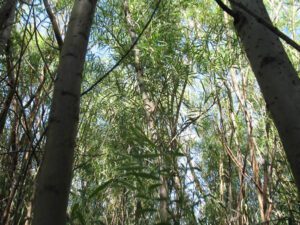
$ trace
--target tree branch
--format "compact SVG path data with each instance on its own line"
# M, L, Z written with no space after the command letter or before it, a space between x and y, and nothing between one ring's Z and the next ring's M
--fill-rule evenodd
M267 22L262 18L260 17L250 10L245 6L244 5L233 0L229 0L231 4L233 4L241 9L247 13L255 19L256 19L256 21L272 32L287 43L289 45L295 49L300 52L300 45L290 38L285 34L278 29L278 28L271 24ZM222 0L215 0L221 9L227 13L235 19L237 19L237 13L235 12L222 2Z
M225 4L221 1L223 0L215 0L215 1L219 6L221 9L234 18L236 18L237 14L236 16L236 13Z
M160 4L162 0L158 0L158 1L150 17L145 25L143 29L137 37L130 47L126 52L112 68L110 69L93 84L91 86L81 93L81 97L85 95L91 91L94 88L102 81L112 72L118 67L131 52L134 48L140 39L143 34L150 24L154 17L154 16L158 10Z
M52 24L52 25L56 40L60 50L61 51L63 43L63 41L61 33L59 29L59 28L56 17L53 12L49 4L48 0L43 0L44 5L47 13Z

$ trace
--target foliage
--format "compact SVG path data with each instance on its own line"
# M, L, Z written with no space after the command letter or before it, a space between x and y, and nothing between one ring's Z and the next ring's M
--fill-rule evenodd
M279 137L266 108L257 84L233 30L231 18L220 9L214 1L202 0L162 1L155 16L137 44L136 51L140 52L139 60L143 71L143 84L156 108L152 115L155 131L155 136L151 129L139 78L136 71L136 57L132 51L121 65L89 93L81 97L81 110L73 178L68 208L68 224L160 224L159 206L162 200L159 194L162 176L167 178L168 196L167 202L171 224L261 224L267 221L287 223L300 221L299 203L296 188ZM35 12L31 14L31 4L20 4L8 51L1 56L0 67L1 73L0 110L4 109L6 100L12 87L8 74L12 69L16 87L5 123L5 128L0 136L0 214L7 219L8 224L30 224L34 182L42 158L52 91L59 59L59 53L51 23L40 1L33 1ZM86 90L119 60L131 46L130 30L124 14L123 1L100 0L98 6L87 53L82 90ZM265 2L276 25L296 39L299 31L299 17L294 12L300 4L296 1L283 1L271 0ZM129 7L136 32L140 33L154 9L156 1L130 0ZM58 21L62 36L64 36L73 1L51 1L51 6ZM287 52L297 69L300 54L286 45ZM272 6L278 3L283 6L272 12ZM292 18L288 16L291 10L294 14Z

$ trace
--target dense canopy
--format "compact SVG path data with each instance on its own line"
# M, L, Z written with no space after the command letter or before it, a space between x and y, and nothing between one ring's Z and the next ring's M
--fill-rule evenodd
M71 0L0 0L0 224L51 225L148 225L269 224L300 224L300 118L300 96L299 63L300 1L294 0Z

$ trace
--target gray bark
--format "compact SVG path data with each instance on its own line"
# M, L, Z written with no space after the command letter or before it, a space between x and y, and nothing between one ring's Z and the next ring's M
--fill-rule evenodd
M231 1L233 10L238 15L234 23L237 33L240 38L254 73L256 77L266 102L267 108L270 111L280 136L297 185L298 190L300 190L300 121L299 117L300 113L300 80L296 71L290 61L278 37L259 23L252 17ZM235 2L243 4L254 13L264 19L267 23L272 24L262 0L235 0Z
M71 182L73 159L79 114L80 96L80 90L82 75L90 30L97 0L76 0L72 12L60 58L57 79L54 86L54 92L49 121L49 127L45 149L45 154L43 162L38 175L34 204L33 214L33 225L66 225L66 212Z
M54 33L59 49L61 50L63 45L63 41L61 33L59 29L59 27L55 14L54 14L48 1L49 0L43 0L44 5L47 13L51 22L53 29Z
M17 0L5 0L1 6L0 11L0 53L3 53L6 45L10 37L13 23L14 23Z

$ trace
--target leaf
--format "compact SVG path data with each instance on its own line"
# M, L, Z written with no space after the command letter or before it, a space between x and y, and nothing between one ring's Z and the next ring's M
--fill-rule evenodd
M85 223L86 225L84 217L81 211L80 212L80 207L79 203L75 203L72 208L71 212L71 216L75 221L76 219L79 220L80 224L84 225Z
M153 213L157 212L157 209L153 208L145 208L141 210L142 213L149 212L155 212Z
M178 151L170 153L174 156L179 157L183 157L187 156L183 153Z
M156 176L152 174L141 172L138 173L132 172L126 174L129 175L134 175L132 176L142 177L148 179L159 180L159 177Z
M79 207L79 203L75 203L72 207L71 214L72 217L75 217L77 211Z
M142 194L137 194L136 197L142 199L151 199L151 196Z
M161 186L161 183L157 183L149 186L149 190L152 190L157 188Z
M88 199L90 199L94 197L96 195L101 191L105 189L112 183L116 180L115 179L111 179L105 182L99 186L89 195Z
M140 165L136 166L123 166L116 169L119 170L124 171L133 170L139 171L145 168L142 166L138 166Z
M86 223L83 215L80 210L77 210L76 212L76 216L78 220L79 220L82 225L85 225Z
M159 154L158 154L152 153L154 154L148 153L150 154L132 154L133 157L138 158L157 158L161 155Z
M146 134L145 134L143 129L137 126L133 126L132 125L131 130L133 134L137 140L146 142L148 144L153 148L157 147L156 146L154 142L148 138Z
M127 188L133 190L138 190L138 188L130 183L123 180L118 180L118 183L121 184Z

